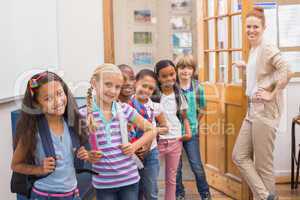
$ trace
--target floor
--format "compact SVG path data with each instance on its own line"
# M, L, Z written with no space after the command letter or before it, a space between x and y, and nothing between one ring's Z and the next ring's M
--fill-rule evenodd
M277 185L277 190L280 196L279 200L300 200L300 187L298 190L291 192L289 184L279 184L281 185ZM200 200L196 187L195 182L193 181L185 181L184 183L186 190L186 196L185 200ZM211 188L211 192L213 199L214 200L233 200L233 199L228 197L220 192L217 191ZM163 200L164 194L164 184L161 180L159 183L159 200ZM95 200L96 200L96 198L92 199Z
M279 199L282 200L300 200L300 188L298 188L298 190L292 192L289 184L279 184L281 185L277 185L277 191L280 197ZM185 181L184 183L186 190L186 200L198 200L200 199L197 191L196 186L194 181ZM232 200L232 198L230 198L223 194L213 189L211 189L213 200ZM160 182L159 199L159 200L163 200L164 192L164 186L163 182Z
M183 177L184 183L186 190L186 196L185 200L200 200L199 194L198 194L196 186L193 175L188 164L188 162L185 155L183 157ZM277 191L280 197L279 199L282 200L300 200L300 185L297 190L291 191L290 186L289 184L281 184L276 186ZM160 165L159 186L159 200L164 200L164 174L165 174L163 169L165 168L164 162L162 161ZM211 188L211 192L212 194L213 200L233 200L233 199L227 196L222 193Z

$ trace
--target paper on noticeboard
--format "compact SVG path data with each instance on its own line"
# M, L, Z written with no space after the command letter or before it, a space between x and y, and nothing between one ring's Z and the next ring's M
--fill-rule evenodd
M281 47L285 47L300 46L300 19L299 21L300 15L300 4L295 4L291 5L281 5L278 7L279 23L279 46Z

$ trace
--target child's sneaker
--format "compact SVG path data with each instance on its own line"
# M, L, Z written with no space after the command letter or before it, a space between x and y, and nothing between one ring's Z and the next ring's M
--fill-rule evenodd
M177 195L176 200L185 200L185 197L183 196L178 196Z
M208 192L202 196L201 197L202 200L212 200L211 196L209 192Z

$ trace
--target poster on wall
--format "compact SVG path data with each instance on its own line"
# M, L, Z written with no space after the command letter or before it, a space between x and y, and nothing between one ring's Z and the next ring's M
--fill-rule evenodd
M172 40L173 48L183 48L192 47L192 33L190 32L177 32L172 34Z
M293 5L281 5L278 7L279 25L279 46L282 47L287 47L300 46L300 20L299 22L300 14L300 6L299 4L295 4Z
M171 0L171 7L172 11L176 12L179 11L184 11L186 12L191 11L192 7L192 3L191 0Z
M133 64L138 66L141 65L149 65L153 64L153 57L152 53L148 52L134 52L133 55Z
M135 23L146 24L150 23L151 21L151 11L149 10L134 10L134 19Z
M175 16L173 17L172 17L170 21L173 31L187 31L191 29L191 16Z
M148 45L152 44L152 32L134 32L134 38L133 40L134 44L143 45Z

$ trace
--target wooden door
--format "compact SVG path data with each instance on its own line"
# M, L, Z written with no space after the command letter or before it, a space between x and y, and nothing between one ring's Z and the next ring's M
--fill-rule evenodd
M245 17L245 13L251 8L252 1L247 0L202 0L203 17L202 22L203 40L203 53L200 57L200 76L205 86L207 102L207 112L201 123L201 135L200 140L202 157L205 163L206 172L210 186L225 193L227 195L235 199L245 200L250 198L248 188L241 178L238 170L232 162L232 150L244 117L246 113L247 104L244 92L245 84L245 79L241 73L232 66L233 61L247 58L248 48L247 42L243 33Z

